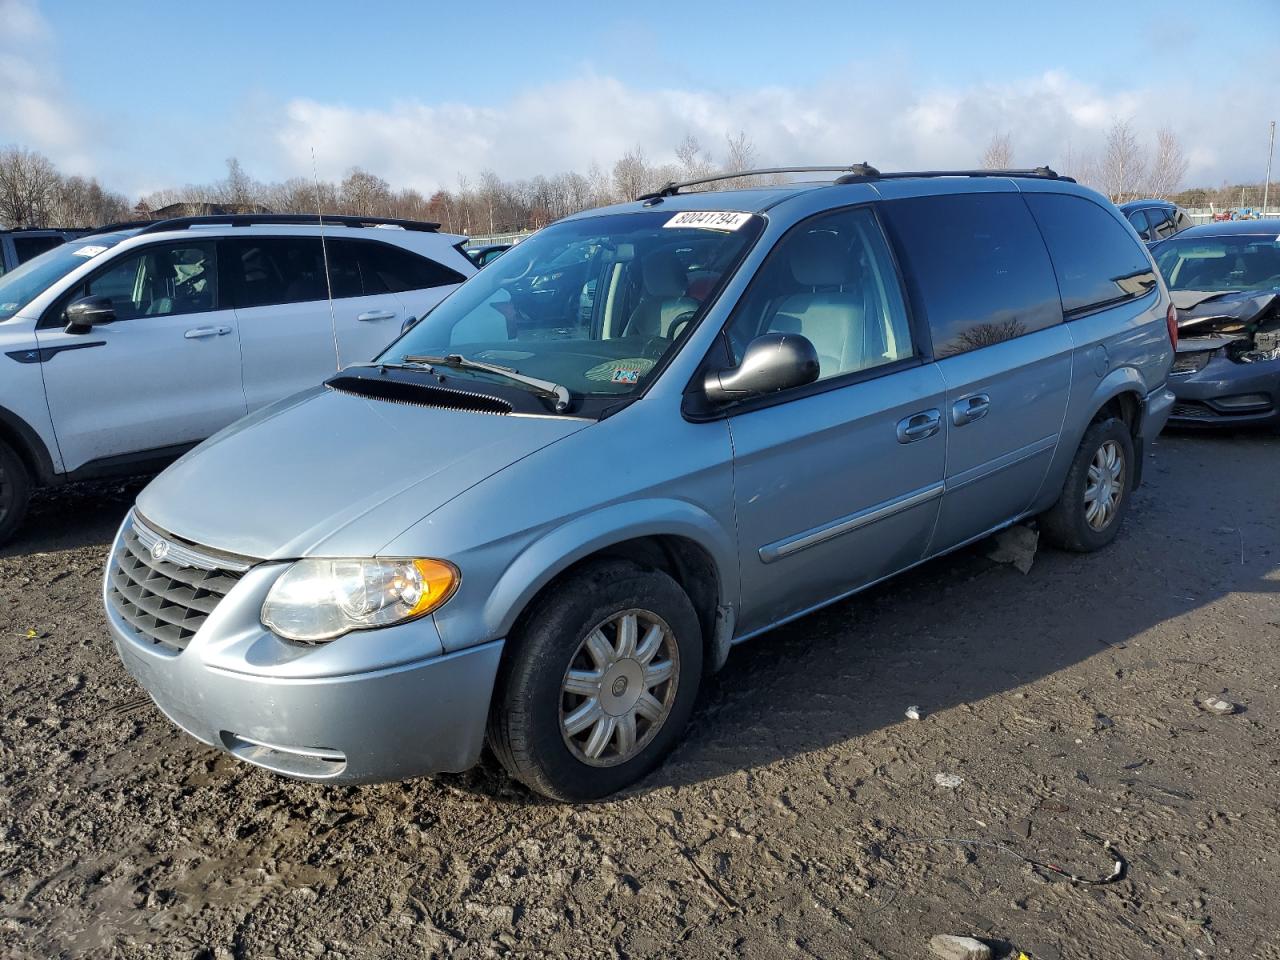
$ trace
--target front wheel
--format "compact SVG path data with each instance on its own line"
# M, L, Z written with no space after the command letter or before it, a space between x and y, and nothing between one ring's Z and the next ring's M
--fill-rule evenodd
M31 492L31 482L24 463L4 441L0 440L0 545L4 544L16 531L25 516Z
M1091 552L1109 544L1116 536L1127 508L1131 490L1134 462L1133 442L1127 425L1119 419L1111 418L1091 424L1086 432L1069 470L1058 502L1040 517L1041 528L1050 542L1059 547L1078 552Z
M632 784L656 767L677 742L692 710L702 674L702 639L698 619L688 596L669 575L624 561L607 561L571 575L541 598L509 643L511 647L499 677L489 721L489 743L509 773L535 791L562 801L597 800Z

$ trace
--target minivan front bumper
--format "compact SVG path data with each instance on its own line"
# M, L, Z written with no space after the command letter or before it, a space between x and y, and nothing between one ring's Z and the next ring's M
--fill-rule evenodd
M503 643L501 639L451 653L360 669L348 657L342 673L332 670L345 661L330 657L322 670L299 666L315 649L296 651L292 658L272 654L285 644L260 626L246 629L246 621L261 604L261 593L280 573L267 571L263 576L248 576L230 592L182 651L175 652L154 643L125 620L105 589L105 606L110 633L124 665L171 721L198 740L275 772L298 779L348 783L378 782L467 769L478 760ZM414 644L439 647L433 622L430 617L381 632L414 630ZM386 652L387 644L348 634L371 651ZM122 545L118 537L108 571Z

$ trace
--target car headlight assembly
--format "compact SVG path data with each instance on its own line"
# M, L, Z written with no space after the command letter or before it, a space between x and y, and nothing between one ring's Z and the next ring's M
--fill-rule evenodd
M431 559L339 559L317 558L300 560L275 581L263 605L260 618L264 626L283 638L308 644L331 640L353 631L376 628L411 621L436 610L452 596L461 580L458 569L446 561Z

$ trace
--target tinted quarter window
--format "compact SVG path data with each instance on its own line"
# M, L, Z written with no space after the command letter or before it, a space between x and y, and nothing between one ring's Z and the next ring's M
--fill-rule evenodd
M1164 239L1174 234L1177 229L1173 217L1172 211L1159 208L1154 208L1147 211L1148 218L1150 225L1150 239L1155 240Z
M945 357L1022 336L1056 324L1062 319L1057 287L1044 243L1020 194L991 193L938 196L896 200L884 204L887 221L904 256L903 268L915 303L929 321L935 356Z
M262 238L254 237L222 241L223 276L231 302L236 307L244 308L328 299L325 279L322 249L319 237Z
M1083 313L1101 306L1146 294L1156 286L1156 278L1146 254L1111 213L1095 202L1080 196L1056 194L1027 194L1026 199L1040 226L1049 249L1058 278L1064 310L1068 315Z
M770 333L798 333L812 342L820 358L820 380L852 373L912 356L914 352L903 298L889 250L874 214L867 208L853 208L817 216L796 226L778 242L735 311L726 329L736 364L741 362L745 348L755 337Z
M25 262L44 252L60 245L64 242L62 236L36 236L32 237L14 236L13 240L18 262Z
M361 276L365 295L373 295L390 292L395 293L461 283L466 279L463 275L431 259L390 244L374 241L350 241L358 252Z

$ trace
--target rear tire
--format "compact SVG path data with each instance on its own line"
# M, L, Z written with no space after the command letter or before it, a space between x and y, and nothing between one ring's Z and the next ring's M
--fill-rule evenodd
M692 712L701 679L703 646L699 622L690 599L669 575L626 561L604 561L571 575L541 597L509 642L490 711L488 737L492 750L509 773L534 791L560 801L588 801L608 796L635 782L657 767L678 741Z
M1090 424L1070 466L1059 501L1040 517L1041 530L1052 545L1075 552L1091 552L1106 546L1116 537L1128 507L1135 466L1133 442L1128 426L1120 419L1111 418Z
M20 526L26 514L31 492L31 481L25 465L21 459L4 441L0 441L0 545L6 543Z

